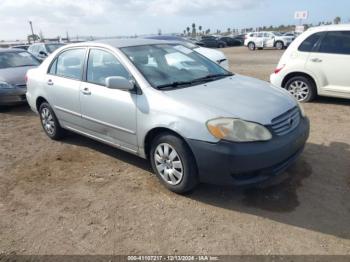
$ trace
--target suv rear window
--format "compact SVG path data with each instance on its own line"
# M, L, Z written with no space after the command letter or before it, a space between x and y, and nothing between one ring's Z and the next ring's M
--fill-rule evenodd
M305 39L299 47L298 50L302 52L311 52L321 37L322 37L323 33L316 33L312 35Z
M331 31L327 33L327 34L323 39L320 46L319 52L323 53L336 54L343 54L350 55L350 31Z

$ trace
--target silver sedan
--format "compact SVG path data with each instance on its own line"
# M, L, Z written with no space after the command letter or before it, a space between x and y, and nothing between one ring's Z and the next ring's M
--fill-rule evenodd
M39 114L44 130L49 137L56 140L62 138L66 130L72 131L140 156L149 159L156 174L167 188L179 194L192 190L199 182L237 186L268 182L282 175L287 167L293 163L301 153L309 134L309 122L302 109L294 98L285 91L274 87L265 82L231 73L198 53L179 44L161 41L140 39L121 39L68 45L56 51L45 60L40 67L29 71L27 99L32 109Z

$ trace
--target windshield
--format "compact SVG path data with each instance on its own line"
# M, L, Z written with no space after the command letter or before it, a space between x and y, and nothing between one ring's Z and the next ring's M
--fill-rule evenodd
M65 45L63 44L46 44L46 48L49 53L51 53L55 51L57 49Z
M40 64L38 60L33 57L32 55L27 52L0 52L0 69L15 67L30 66L37 66Z
M232 74L210 60L202 56L196 52L182 45L161 44L157 45L149 45L120 48L129 58L140 71L153 87L160 89L165 88L171 88L181 86L189 86L197 84L201 82L212 81Z

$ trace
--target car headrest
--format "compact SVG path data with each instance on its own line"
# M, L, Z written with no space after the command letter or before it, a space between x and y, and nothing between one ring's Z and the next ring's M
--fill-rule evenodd
M148 64L148 55L137 55L132 58L135 64L140 65L144 65Z
M63 65L66 67L74 66L78 66L81 65L81 62L79 58L75 57L67 57L69 58L65 58L63 62Z
M109 55L103 55L102 61L103 59L103 64L108 64L115 63L115 58L111 55L107 54Z

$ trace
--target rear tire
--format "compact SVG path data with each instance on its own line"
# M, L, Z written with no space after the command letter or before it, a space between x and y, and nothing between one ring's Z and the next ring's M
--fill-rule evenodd
M151 145L150 156L151 165L155 173L164 186L175 193L182 194L192 191L198 184L198 172L194 157L189 147L181 138L169 133L163 133L154 138Z
M248 44L248 49L252 51L255 51L256 50L256 46L255 43L251 42Z
M300 102L309 102L313 100L316 96L317 94L317 90L315 85L313 81L308 78L304 76L295 76L288 80L285 85L284 88L290 93Z
M51 107L47 102L43 102L40 106L39 109L39 113L42 126L47 136L54 140L59 140L64 137L65 133L65 131L60 125L54 112Z

